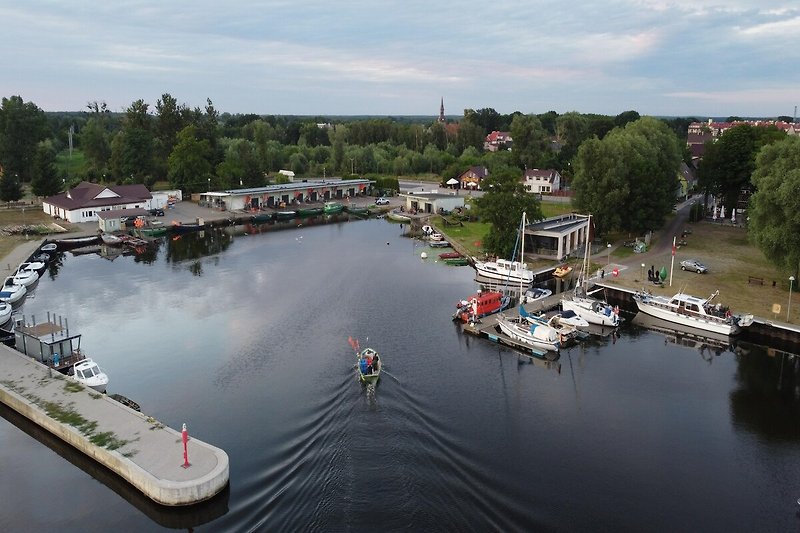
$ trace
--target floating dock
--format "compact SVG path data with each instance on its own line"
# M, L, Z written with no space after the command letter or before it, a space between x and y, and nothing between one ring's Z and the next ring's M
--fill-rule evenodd
M209 500L229 485L229 462L227 454L222 450L192 437L187 440L187 457L189 465L185 467L184 450L181 433L104 395L96 392L7 346L0 344L0 401L12 409L117 474L156 503L167 506L186 506Z

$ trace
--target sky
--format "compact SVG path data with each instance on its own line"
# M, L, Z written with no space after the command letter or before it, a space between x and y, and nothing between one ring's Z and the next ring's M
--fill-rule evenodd
M156 2L141 0L84 1L0 0L2 46L0 54L0 97L17 95L47 111L81 111L90 101L106 102L111 111L122 111L140 98L152 107L165 92L189 107L204 107L208 97L219 112L284 115L438 115L441 98L448 116L462 116L464 109L492 108L501 113L581 112L614 115L632 109L645 116L756 117L794 116L800 97L800 3L796 0L572 0L481 1L399 0L271 0L265 1L173 0Z

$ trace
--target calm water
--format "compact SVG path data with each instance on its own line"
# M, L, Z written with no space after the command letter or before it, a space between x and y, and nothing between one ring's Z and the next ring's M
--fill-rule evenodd
M68 318L70 327L83 333L82 346L111 375L109 389L140 402L144 412L175 428L186 422L192 435L222 448L230 455L230 491L214 501L185 512L153 506L114 477L6 411L0 412L0 531L138 531L174 528L214 531L365 531L388 530L435 531L792 531L800 526L800 382L797 358L750 346L716 351L675 345L662 335L628 324L616 336L598 337L565 351L556 363L537 362L463 333L449 319L456 301L474 291L473 271L418 258L424 248L401 236L401 227L381 219L250 234L215 231L164 242L152 253L108 259L93 255L66 255L41 281L21 312L43 321L48 311ZM356 383L348 335L382 352L386 371L374 392ZM182 462L181 448L166 452Z

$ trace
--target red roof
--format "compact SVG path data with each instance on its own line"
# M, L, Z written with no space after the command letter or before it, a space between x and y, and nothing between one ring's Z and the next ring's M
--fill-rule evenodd
M84 181L69 191L46 198L44 202L68 210L118 205L142 202L152 199L150 191L143 184L107 186Z

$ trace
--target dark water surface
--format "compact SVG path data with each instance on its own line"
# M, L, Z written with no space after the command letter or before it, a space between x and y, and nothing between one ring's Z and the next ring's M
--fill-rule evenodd
M545 363L464 334L450 320L456 301L475 291L474 270L419 259L423 248L401 235L401 227L380 219L246 235L217 230L163 242L154 253L108 260L97 255L65 256L25 303L22 312L43 322L48 311L67 318L71 328L83 333L82 346L110 375L109 390L136 399L145 413L176 429L186 422L192 435L224 449L230 456L230 489L220 499L188 510L169 510L153 505L118 480L5 410L0 413L0 531L146 531L175 528L209 531L533 531L794 531L800 524L800 383L797 358L751 346L717 352L676 345L658 333L627 324L617 336L597 337L563 352L557 362ZM386 372L374 392L357 384L348 335L382 352ZM169 453L182 463L182 451L178 443Z

